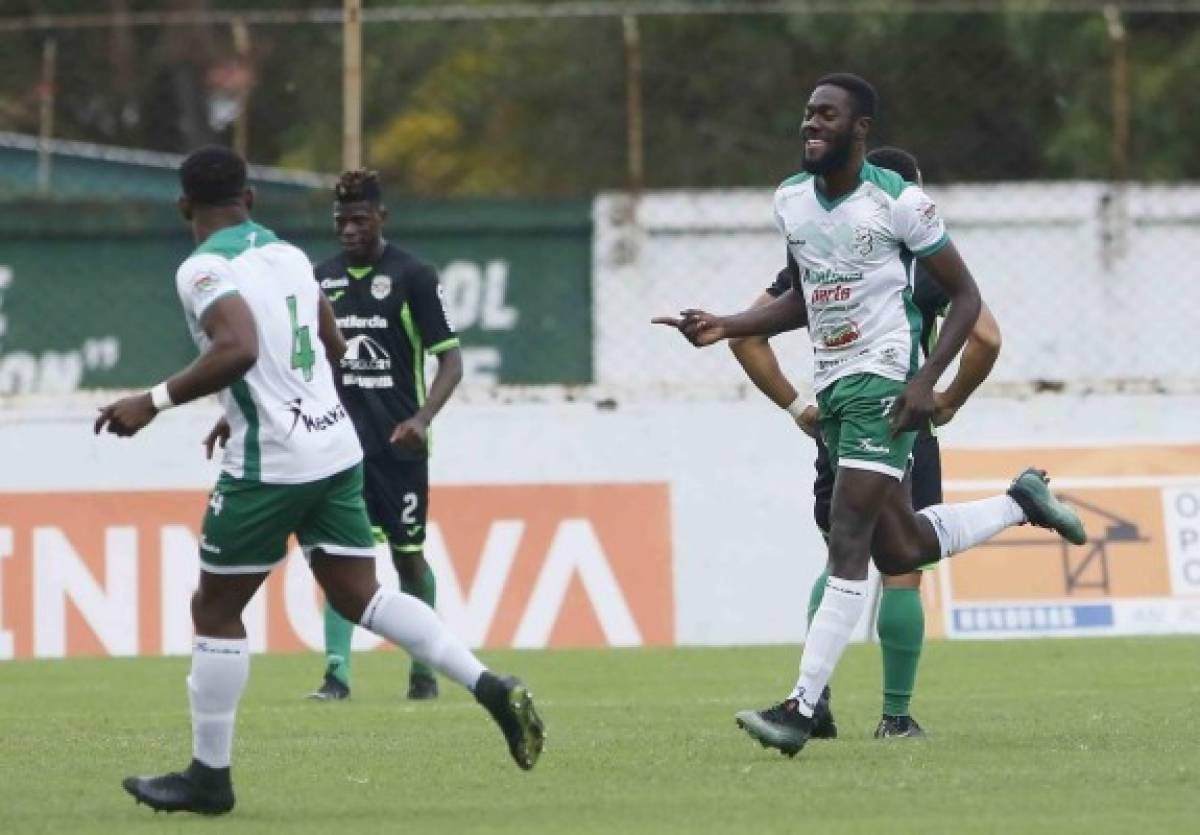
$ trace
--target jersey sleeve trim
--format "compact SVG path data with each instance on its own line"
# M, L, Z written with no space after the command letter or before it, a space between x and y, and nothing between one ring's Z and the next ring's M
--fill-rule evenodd
M951 241L948 233L943 233L940 239L928 246L915 251L914 254L917 258L928 258L945 248Z
M453 337L437 343L427 348L426 352L432 355L437 355L451 349L460 347L461 343L459 337Z

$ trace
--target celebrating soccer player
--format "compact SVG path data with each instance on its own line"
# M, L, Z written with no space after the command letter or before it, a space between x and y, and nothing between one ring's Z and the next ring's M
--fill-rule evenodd
M183 194L178 203L199 247L178 269L176 283L186 320L201 354L193 363L147 392L102 407L93 429L125 437L136 434L164 410L218 392L225 415L206 439L210 455L217 443L224 447L223 469L209 500L200 538L200 576L192 607L195 636L188 686L193 730L193 759L182 772L124 780L125 791L157 810L224 814L235 805L230 770L235 714L249 674L249 648L241 614L270 571L285 558L288 537L294 533L331 605L344 617L394 643L470 690L501 727L513 758L523 770L534 767L543 746L543 728L527 688L514 678L493 675L441 622L425 602L379 586L375 578L374 538L363 498L362 448L334 388L333 372L322 346L314 345L314 333L326 344L335 339L334 313L319 291L306 255L249 218L254 194L247 186L245 161L228 149L208 146L191 154L180 167Z
M933 386L963 346L982 312L979 290L949 237L936 207L919 186L864 160L865 145L878 100L873 87L858 76L841 73L820 78L808 101L802 126L804 172L784 181L775 194L775 219L786 240L791 287L771 303L725 317L694 309L653 321L677 328L696 347L731 338L771 334L807 326L812 340L820 428L835 474L829 529L829 574L802 653L798 681L784 700L764 710L738 712L737 723L759 742L794 756L812 735L816 707L867 603L867 567L872 557L882 574L905 574L973 547L1011 526L1029 523L1053 529L1073 544L1087 541L1079 515L1052 495L1044 472L1031 468L1018 475L1007 493L973 502L935 505L914 512L906 485L906 471L918 430L938 409ZM906 261L916 257L951 300L942 332L923 365L918 366L920 326Z
M883 575L877 626L883 669L882 716L874 734L878 738L924 736L924 731L911 714L910 708L924 640L924 614L920 596L921 571L895 576ZM938 405L931 422L920 426L912 453L911 496L916 511L942 502L941 452L933 427L947 422L988 375L999 353L1001 336L997 325L985 303L963 350L957 374L945 391L933 393ZM766 336L730 340L732 351L752 382L771 400L789 412L803 431L814 436L817 444L816 475L813 486L815 520L824 536L828 537L834 475L827 450L816 428L818 411L808 392L800 393L782 373ZM920 351L927 357L937 334L938 318L944 315L950 300L919 262L914 264L912 298L921 316ZM916 158L900 148L883 147L866 154L866 162L898 173L908 182L923 185ZM814 713L813 738L831 738L837 736L827 685ZM751 306L764 306L787 291L791 285L790 272L786 268ZM828 568L820 574L811 589L808 611L810 625L822 598L828 576Z
M372 523L388 543L403 591L435 607L437 582L423 555L428 509L429 426L463 376L460 346L444 312L435 270L383 238L383 226L387 213L376 173L361 170L344 172L335 188L334 221L343 252L316 266L319 285L333 307L341 334L326 350L341 359L334 381L364 449L365 500ZM350 662L353 625L325 604L326 672L322 685L309 697L324 700L344 699L350 696ZM408 699L433 699L438 695L437 681L428 665L414 658L409 678ZM427 395L424 370L426 354L437 357L437 369Z

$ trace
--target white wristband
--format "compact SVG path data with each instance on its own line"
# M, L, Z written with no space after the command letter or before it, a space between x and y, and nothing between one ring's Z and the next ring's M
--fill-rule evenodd
M784 408L794 419L799 420L804 411L811 406L817 405L812 399L811 394L804 392L800 392L792 403Z
M172 400L165 381L151 388L150 393L153 405L157 411L163 411L176 405Z

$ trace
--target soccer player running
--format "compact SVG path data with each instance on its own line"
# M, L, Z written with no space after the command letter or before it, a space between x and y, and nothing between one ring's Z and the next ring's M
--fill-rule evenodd
M876 738L924 736L924 731L909 712L924 640L925 624L919 589L922 571L883 577L877 626L883 669L883 713L874 734ZM912 453L911 498L916 511L943 502L940 448L932 426L946 424L987 376L1000 352L1001 332L985 303L981 305L980 315L966 341L955 377L944 392L934 392L936 407L931 424L920 426ZM757 336L731 340L730 348L752 382L771 400L791 413L801 429L815 438L817 446L814 509L816 524L827 538L834 477L827 450L816 428L818 411L808 392L801 394L782 373L767 337ZM950 300L919 262L914 265L912 297L921 317L920 347L926 357L937 334L937 319L944 314ZM923 185L916 158L900 148L882 147L867 153L866 162L898 173L907 182ZM825 688L814 715L813 738L834 738L837 732L829 702L829 686ZM791 270L785 268L771 285L751 305L759 308L784 294L792 284ZM821 601L828 576L828 568L813 582L807 615L810 623Z
M151 422L160 411L218 392L225 413L206 440L210 455L217 443L225 448L222 472L208 502L200 540L200 578L191 604L195 635L188 686L193 732L193 758L184 771L123 780L124 790L156 810L222 814L235 806L230 767L236 707L248 679L250 656L242 612L271 570L286 557L287 538L295 533L328 600L345 617L398 645L470 690L501 727L511 755L523 770L534 767L543 746L543 728L527 688L516 679L492 674L441 622L427 605L413 597L380 587L375 577L374 540L363 499L362 449L335 391L332 370L322 347L314 347L314 332L327 341L336 329L333 313L321 296L306 255L250 219L254 193L247 188L245 161L228 149L208 146L189 155L180 168L183 195L178 203L199 247L178 268L176 283L186 320L201 356L150 391L102 406L93 431L131 437Z
M1029 523L1053 529L1073 544L1087 541L1079 515L1052 495L1044 472L1031 468L1018 475L1006 493L973 502L936 505L914 512L905 483L906 466L919 428L935 414L934 384L961 349L980 315L981 297L972 277L947 234L935 207L920 187L865 161L864 147L876 108L876 92L864 79L841 73L822 77L809 98L802 127L804 172L783 182L775 194L775 220L787 240L793 287L769 304L724 317L693 308L653 322L675 327L696 346L707 346L724 339L771 334L807 326L812 337L820 426L835 472L829 535L829 576L803 649L797 683L782 701L764 710L738 712L737 723L757 741L794 756L812 735L814 709L867 603L867 566L873 558L882 574L905 574L973 547L1011 526ZM951 299L943 330L925 363L918 368L920 324L905 263L911 252Z
M342 336L325 348L341 360L334 382L364 449L365 500L369 516L379 535L387 539L402 591L436 607L436 580L423 554L428 510L429 426L462 378L462 358L458 340L443 312L436 271L382 237L387 212L376 173L359 170L344 172L335 187L334 222L343 251L315 267L320 288L332 305ZM326 671L322 685L308 697L324 701L349 698L352 625L327 603L325 609ZM430 666L414 658L409 676L408 699L432 699L438 696L438 683ZM437 357L437 368L427 395L424 370L427 353Z

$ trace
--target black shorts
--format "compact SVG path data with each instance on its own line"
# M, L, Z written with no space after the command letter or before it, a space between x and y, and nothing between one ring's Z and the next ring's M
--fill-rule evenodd
M365 462L364 498L372 525L386 536L394 550L404 552L420 552L425 543L428 506L428 460L401 461L386 455L368 457Z
M913 450L913 461L910 472L913 508L918 510L943 502L940 448L937 437L926 432L919 432ZM814 515L817 526L824 534L828 535L835 474L831 466L827 449L819 436L817 442L816 475L814 483Z

